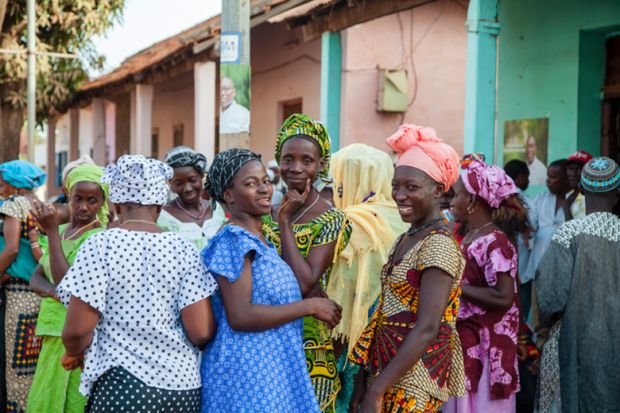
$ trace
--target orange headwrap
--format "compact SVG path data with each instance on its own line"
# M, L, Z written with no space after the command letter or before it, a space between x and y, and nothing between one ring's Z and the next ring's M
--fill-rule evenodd
M449 189L459 178L459 156L452 147L436 136L435 130L429 127L423 127L412 124L402 124L395 133L386 140L387 145L397 153L397 167L402 165L413 167L421 170L427 174L435 181L444 185L445 190Z

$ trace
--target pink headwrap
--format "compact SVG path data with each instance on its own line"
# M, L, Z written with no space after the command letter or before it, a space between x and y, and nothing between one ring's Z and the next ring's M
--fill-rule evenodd
M481 161L475 160L469 164L466 168L461 171L461 178L468 192L478 196L483 199L493 208L498 208L504 200L518 193L517 189L513 181L505 172L502 168L494 165L489 165Z
M435 130L429 127L423 127L412 124L402 124L395 133L386 140L387 145L397 153L397 166L410 166L421 170L427 174L435 181L444 185L446 191L458 180L459 174L459 156L452 147L436 136Z

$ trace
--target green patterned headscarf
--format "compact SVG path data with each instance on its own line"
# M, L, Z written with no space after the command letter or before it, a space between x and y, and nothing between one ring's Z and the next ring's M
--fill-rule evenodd
M329 175L331 152L331 141L326 128L320 121L315 120L304 114L293 114L286 119L279 130L275 151L275 157L278 163L280 162L281 150L284 143L289 139L296 136L302 136L310 138L317 143L320 149L320 155L324 163L323 167L318 174L318 178L329 185L333 180Z
M109 218L109 211L108 200L109 196L107 184L101 184L100 180L103 175L104 169L100 166L88 164L82 164L72 169L66 179L66 186L69 193L74 185L80 182L91 182L100 186L104 194L104 201L97 214L97 219L103 227L107 226Z

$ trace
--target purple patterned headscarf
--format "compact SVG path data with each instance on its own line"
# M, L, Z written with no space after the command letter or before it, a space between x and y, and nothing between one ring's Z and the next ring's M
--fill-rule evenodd
M513 180L508 176L502 168L494 165L489 165L482 161L474 160L465 169L461 170L461 178L468 192L478 196L483 199L493 208L497 209L503 201L518 192Z

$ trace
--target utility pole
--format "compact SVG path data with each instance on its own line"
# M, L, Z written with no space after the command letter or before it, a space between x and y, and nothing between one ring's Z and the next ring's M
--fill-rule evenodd
M222 25L220 56L220 91L219 146L220 150L235 147L249 147L250 121L250 83L251 79L250 58L250 0L223 0L221 17Z
M35 29L36 25L35 14L35 0L27 0L27 86L28 136L28 160L34 163L34 156L36 116L36 38Z

